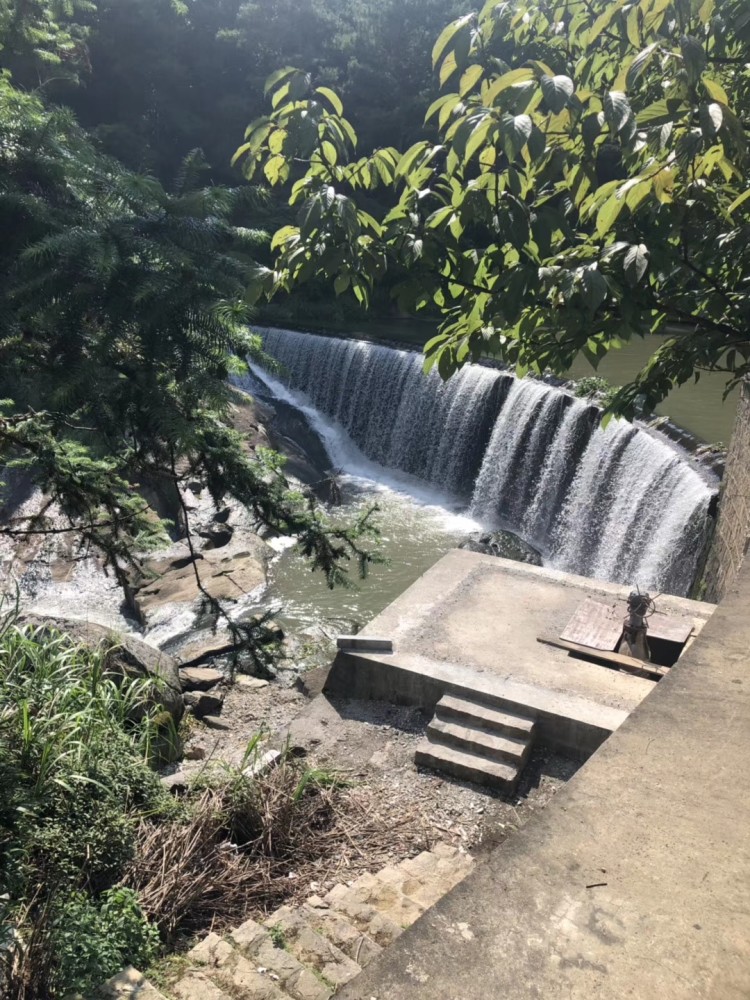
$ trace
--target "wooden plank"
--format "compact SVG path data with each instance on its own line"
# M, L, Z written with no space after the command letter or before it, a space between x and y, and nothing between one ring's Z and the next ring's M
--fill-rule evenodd
M559 637L564 640L599 649L612 651L616 649L622 634L624 618L628 615L625 601L607 604L588 597L576 610ZM648 626L647 635L657 639L669 641L684 645L693 631L694 623L690 618L667 615L661 612L656 612L647 618Z
M616 605L608 605L588 597L579 605L560 636L562 640L601 650L614 651L622 635L624 612L620 612Z
M647 637L670 641L684 645L694 629L694 622L689 618L669 616L658 612L652 615L647 619L648 625Z
M605 650L596 649L588 646L552 637L537 636L537 641L554 647L564 649L584 657L605 663L610 666L636 673L658 678L664 676L669 673L669 668L647 662L622 654Z

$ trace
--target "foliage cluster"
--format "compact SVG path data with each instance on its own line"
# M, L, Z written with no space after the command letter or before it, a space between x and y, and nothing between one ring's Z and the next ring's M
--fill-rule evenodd
M175 809L149 764L158 712L147 705L151 690L147 682L117 679L107 674L104 656L74 647L64 636L17 625L10 614L0 624L0 888L0 979L4 996L16 998L52 997L72 987L88 991L130 961L147 961L156 953L159 932L146 921L133 891L116 885L135 854L139 816L170 816Z
M234 392L228 380L260 353L259 340L247 330L251 314L244 292L266 237L249 223L259 197L252 188L231 189L205 184L206 160L196 150L185 158L172 191L152 177L133 173L102 153L67 110L46 106L38 95L21 91L7 73L0 76L0 223L4 234L0 258L0 467L20 469L44 492L48 504L34 523L3 526L0 531L12 536L69 531L101 550L123 583L132 557L164 537L164 528L138 488L172 499L173 515L189 533L188 513L180 503L179 487L187 478L200 480L218 506L229 495L241 502L261 525L300 537L301 547L332 584L345 578L352 559L363 573L370 558L365 543L373 527L364 521L350 532L331 528L312 499L289 490L278 458L269 453L252 460L229 423ZM42 30L55 5L31 4L26 12L30 30ZM67 52L68 32L59 26L58 34L48 31L48 53ZM8 51L15 35L0 21L0 44ZM67 516L67 528L45 517L48 511Z
M339 859L343 839L351 834L351 823L337 832L341 783L331 775L308 767L288 749L272 771L254 773L260 759L261 737L253 738L239 766L207 769L182 802L171 798L152 768L158 747L160 710L152 705L153 683L110 676L105 652L82 650L62 635L17 624L13 615L6 615L0 627L0 965L0 991L6 1000L47 1000L80 992L89 997L109 977L129 963L144 968L180 935L243 920L249 913L277 907L290 890L289 873Z
M708 369L725 371L732 382L750 373L750 297L748 293L750 209L747 132L750 127L750 10L742 0L510 0L490 3L454 21L439 34L432 53L444 92L426 111L440 138L420 140L403 153L389 146L358 158L356 134L335 91L315 85L308 73L286 67L268 79L271 113L253 122L237 155L250 179L262 173L271 185L291 185L290 203L298 216L275 234L276 263L256 276L256 295L272 295L324 277L365 305L388 270L407 271L396 292L402 307L414 310L437 308L443 317L439 333L426 347L426 364L447 377L462 364L492 352L524 371L564 373L580 351L593 362L631 336L659 332L672 333L632 384L618 392L612 407L630 416L640 401L652 408L673 387Z

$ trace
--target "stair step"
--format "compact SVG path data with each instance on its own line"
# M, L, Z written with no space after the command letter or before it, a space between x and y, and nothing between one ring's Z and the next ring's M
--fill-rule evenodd
M231 995L223 991L212 982L207 976L199 972L189 972L176 983L172 989L173 994L176 1000L232 1000Z
M361 931L349 920L340 913L327 907L312 906L304 903L297 911L309 924L315 930L361 967L365 966L382 952L382 947L366 934Z
M426 739L419 744L415 752L415 764L451 775L460 779L500 789L508 793L514 790L519 777L519 768L507 763L502 763Z
M426 907L405 895L401 887L404 880L402 873L397 873L396 882L390 882L371 874L360 876L347 891L358 901L374 906L380 913L389 917L402 928L409 926L421 916Z
M225 989L230 996L235 996L239 990L245 1000L281 1000L287 996L281 992L276 979L265 970L261 972L258 963L250 961L228 942L212 932L188 953L187 957L196 964L203 967L203 974L214 981L216 985ZM199 1000L199 994L192 1000Z
M334 887L325 897L324 904L342 914L364 933L374 940L380 947L386 947L390 944L401 934L403 927L388 915L380 912L373 905L362 902L345 886L338 885Z
M281 908L265 921L265 926L270 929L276 929L283 935L285 948L302 964L317 971L328 982L337 987L345 984L361 971L361 966L349 957L315 929L300 911L287 906Z
M279 987L296 1000L326 1000L333 994L333 985L329 988L323 983L292 954L284 948L275 945L268 930L251 919L229 933L229 941L248 959L259 969L264 969L269 976L277 977Z
M495 732L508 737L527 739L533 734L535 720L510 712L506 712L481 703L451 695L445 695L438 703L436 710L436 717L448 721L457 721Z
M430 852L424 852L416 857L401 863L396 867L407 876L402 889L405 895L426 907L430 907L464 879L473 866L473 860L465 855L460 855L457 851L453 857L441 857Z
M508 763L518 768L522 767L530 751L531 744L529 736L523 741L506 737L483 729L435 718L430 723L427 729L428 736L436 743L442 743L486 757L491 760Z

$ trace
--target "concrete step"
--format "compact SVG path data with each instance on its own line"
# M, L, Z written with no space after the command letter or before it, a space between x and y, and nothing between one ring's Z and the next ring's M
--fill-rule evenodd
M309 920L300 910L285 906L276 911L264 923L267 928L282 938L284 948L297 958L299 962L320 974L326 981L336 987L344 985L361 971L361 966L342 951L327 938L319 933Z
M367 874L359 877L347 890L357 901L374 906L382 914L389 917L402 928L408 927L423 914L426 907L407 896L402 890L403 874L399 872L395 881L387 881L375 875Z
M335 987L322 981L311 970L307 968L289 951L277 945L266 928L251 919L230 932L228 938L230 944L259 969L263 969L268 976L276 981L278 986L295 1000L325 1000L333 994Z
M404 927L389 915L382 913L373 905L362 901L344 885L337 885L319 903L342 914L356 927L383 948L391 944L401 933ZM316 896L307 902L315 906Z
M224 992L203 973L194 971L190 971L175 984L172 989L173 996L178 1000L232 1000L231 994Z
M248 959L228 941L212 932L187 954L187 958L200 968L200 975L231 997L239 995L245 1000L287 1000L289 994L283 991L280 978L276 972ZM203 993L197 992L191 995L183 986L184 997L179 1000L201 1000ZM188 973L188 979L196 974ZM207 1000L214 998L207 996Z
M314 929L360 966L364 967L382 952L382 946L360 930L349 920L339 912L330 908L320 900L321 905L313 906L306 902L296 910L307 922Z
M434 742L442 743L486 757L491 760L508 763L520 769L524 764L532 747L529 736L522 740L514 739L470 725L466 725L435 718L429 724L427 732Z
M472 726L497 733L510 738L527 739L533 735L535 724L533 719L500 710L479 702L446 694L438 703L435 714L438 719Z
M440 743L433 742L429 737L420 743L415 752L415 764L442 772L457 778L499 789L509 794L515 789L519 776L519 769L513 765L496 761Z

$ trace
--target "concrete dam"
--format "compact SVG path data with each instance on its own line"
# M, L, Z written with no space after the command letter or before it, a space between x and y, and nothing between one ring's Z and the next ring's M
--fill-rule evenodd
M459 501L471 516L488 527L510 530L538 550L549 568L684 596L690 591L705 540L713 488L686 456L644 428L617 419L602 428L599 408L558 388L481 365L468 365L446 383L434 371L425 377L420 354L364 342L283 330L262 330L265 351L280 364L279 378L295 393L328 418L372 462L403 473Z

